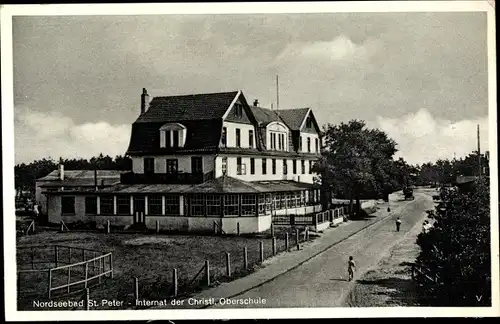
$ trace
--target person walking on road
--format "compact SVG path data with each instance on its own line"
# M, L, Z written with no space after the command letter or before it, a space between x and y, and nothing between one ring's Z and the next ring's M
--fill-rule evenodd
M396 221L396 229L398 233L400 231L401 221L399 217L398 217Z
M355 263L352 256L349 257L348 266L348 273L349 277L348 281L352 281L353 279L354 271L356 267Z

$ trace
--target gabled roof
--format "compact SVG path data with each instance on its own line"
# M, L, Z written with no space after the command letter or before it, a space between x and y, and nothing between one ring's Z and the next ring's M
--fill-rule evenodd
M225 113L238 93L238 91L202 94L153 97L149 105L149 109L136 120L136 123L149 122L176 122L180 120L201 120L222 118Z
M64 180L60 180L58 170L55 170L50 173L44 177L37 179L37 181L44 182L39 186L93 186L95 183L94 174L94 170L64 170ZM120 182L120 174L128 171L110 170L97 170L97 177L98 185L104 184L106 186L114 185Z
M283 122L283 121L277 113L273 110L255 106L250 106L250 108L255 118L259 125L260 126L264 126L272 122Z
M291 130L300 130L303 122L306 117L308 112L309 112L310 108L297 108L293 109L289 109L279 110L279 116L281 117Z

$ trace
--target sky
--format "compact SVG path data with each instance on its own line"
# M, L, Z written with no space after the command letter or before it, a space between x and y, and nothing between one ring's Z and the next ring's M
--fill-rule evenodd
M398 155L414 165L443 158L462 157L476 149L476 126L481 124L481 146L484 151L488 144L487 25L485 12L402 13L348 13L219 15L76 16L13 17L14 106L15 124L15 162L27 162L46 157L91 157L101 152L112 156L125 153L130 139L131 125L139 114L141 88L147 88L151 97L242 90L249 103L257 98L263 107L276 107L276 75L279 75L279 109L311 107L320 124L347 122L352 119L364 120L369 127L382 129L398 143Z

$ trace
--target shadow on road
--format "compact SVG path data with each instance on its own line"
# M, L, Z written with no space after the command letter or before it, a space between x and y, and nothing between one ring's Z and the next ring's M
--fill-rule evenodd
M332 278L329 280L336 281L343 281L347 282L348 280L347 279L339 278Z

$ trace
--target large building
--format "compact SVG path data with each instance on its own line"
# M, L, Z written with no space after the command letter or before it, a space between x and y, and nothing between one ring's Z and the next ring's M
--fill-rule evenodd
M320 155L320 129L311 108L274 110L258 107L257 100L250 106L241 91L149 98L147 90L143 89L139 116L133 124L129 147L126 153L132 160L132 171L122 174L119 184L92 192L77 190L70 192L45 192L49 200L49 221L56 222L63 220L67 223L77 220L92 221L102 224L109 220L112 224L129 225L140 223L152 228L158 223L161 229L198 232L213 231L214 227L220 228L226 233L252 233L266 231L270 226L273 215L308 214L320 210L318 186L314 184L313 165Z

